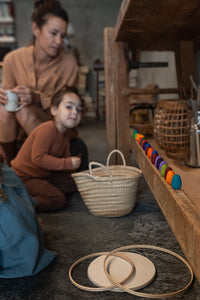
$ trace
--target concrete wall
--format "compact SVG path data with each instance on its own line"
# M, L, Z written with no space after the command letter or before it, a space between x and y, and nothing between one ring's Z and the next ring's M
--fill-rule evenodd
M175 61L175 57L174 52L166 51L153 51L151 52L147 51L143 51L140 58L141 62L166 62L168 63L168 67L151 68L140 68L138 72L138 86L142 88L143 88L150 84L157 84L159 88L176 88L177 86L177 79ZM175 99L179 96L176 94L165 94L163 95L159 95L158 98L161 99Z
M77 48L80 54L80 60L82 64L86 64L92 69L89 77L89 89L94 99L96 89L95 87L96 75L92 70L94 61L98 58L103 60L103 31L105 27L114 27L122 1L120 0L62 0L61 3L68 13L70 21L73 25L75 32L75 37L70 40L71 44ZM31 15L33 8L34 0L15 0L16 28L16 35L19 48L29 43L32 35L31 30Z

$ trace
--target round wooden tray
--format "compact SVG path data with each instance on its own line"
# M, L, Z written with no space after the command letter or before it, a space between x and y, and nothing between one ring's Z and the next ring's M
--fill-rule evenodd
M152 261L145 257L141 255L136 253L126 252L120 252L124 255L129 257L133 263L135 267L134 273L128 281L124 285L125 287L130 288L135 290L140 289L146 286L151 283L155 276L156 270L155 266ZM88 276L91 282L99 287L111 287L112 283L108 278L104 271L104 262L106 255L102 255L93 260L90 264L88 268ZM107 263L109 272L114 279L118 282L120 282L129 274L131 270L131 266L129 262L119 257L115 256L110 256ZM123 292L123 290L116 287L114 289L113 287L109 289L116 292Z

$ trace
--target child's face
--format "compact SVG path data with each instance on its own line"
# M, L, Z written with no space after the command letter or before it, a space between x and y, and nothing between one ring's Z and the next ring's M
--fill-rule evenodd
M76 94L72 93L68 93L64 95L62 100L58 107L53 107L51 110L52 114L54 117L56 124L57 127L60 132L64 132L68 128L72 128L76 127L79 123L81 119L81 112L82 108L80 99Z

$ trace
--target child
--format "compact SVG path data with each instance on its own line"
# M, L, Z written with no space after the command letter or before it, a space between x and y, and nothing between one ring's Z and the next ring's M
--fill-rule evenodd
M64 207L67 202L66 195L77 190L75 183L71 177L71 173L78 169L81 163L81 158L79 156L71 156L69 143L68 130L78 125L81 119L81 114L82 106L80 97L75 87L64 87L52 97L50 110L53 120L45 122L41 124L33 130L24 143L18 153L15 159L11 161L11 165L14 170L20 177L24 183L29 193L37 202L36 209L38 211L51 211L58 210Z
M6 165L0 163L0 278L15 278L35 275L36 274L48 266L56 256L56 254L46 249L40 226L35 213L35 202L28 193L23 183L14 171Z

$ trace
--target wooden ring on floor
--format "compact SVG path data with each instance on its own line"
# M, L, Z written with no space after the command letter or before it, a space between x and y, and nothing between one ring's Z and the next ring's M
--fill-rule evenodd
M98 292L110 290L110 289L115 287L115 284L112 285L108 287L100 287L96 288L94 287L90 287L84 286L78 283L73 279L72 274L73 269L80 263L88 259L89 258L102 255L106 255L110 253L108 252L97 252L99 253L95 253L87 255L79 259L70 267L69 272L69 276L71 283L80 289L87 291L94 292ZM135 269L134 265L131 259L128 257L122 254L118 253L115 252L113 255L121 258L127 261L131 266L131 270L127 277L121 282L122 284L129 280L133 273Z
M192 283L194 275L191 267L187 261L181 256L170 250L163 248L155 246L149 245L131 245L129 246L125 246L117 248L113 250L108 253L104 260L104 271L111 282L116 286L126 292L130 294L132 294L136 296L148 298L154 298L171 297L180 294L188 289ZM109 257L119 251L130 249L134 249L132 248L152 249L167 253L177 258L181 261L186 265L190 272L191 277L190 280L187 285L183 288L174 292L163 294L151 294L139 292L137 292L129 288L124 287L122 284L114 280L107 270L106 262Z

